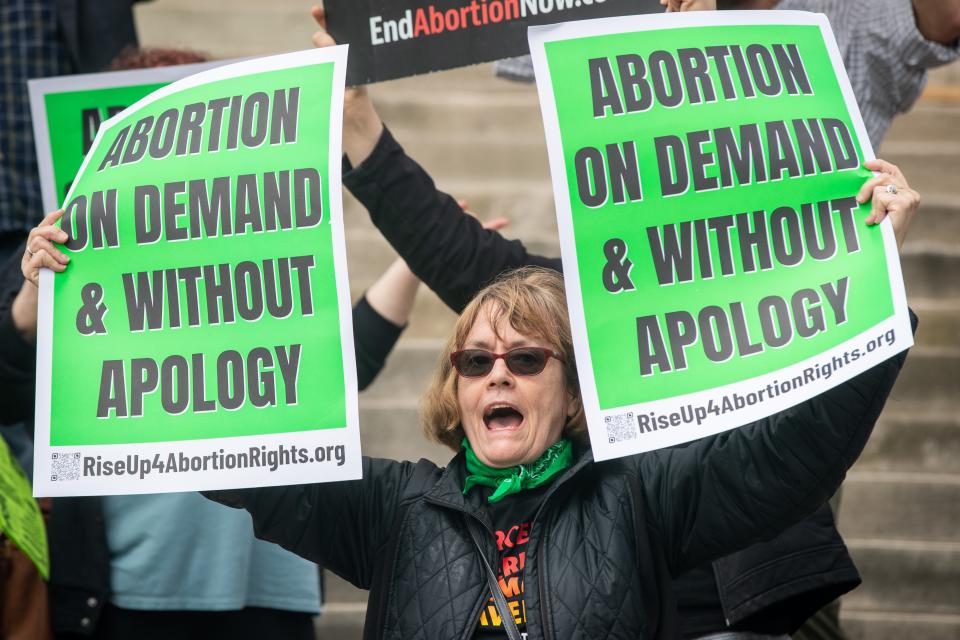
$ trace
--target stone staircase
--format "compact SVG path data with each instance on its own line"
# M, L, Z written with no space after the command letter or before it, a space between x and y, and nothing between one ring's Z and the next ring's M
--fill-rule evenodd
M879 155L899 165L925 199L922 215L914 224L903 261L909 300L921 319L917 343L869 445L846 481L839 523L863 575L864 584L844 600L842 616L851 640L960 640L960 172L960 64L934 74L926 97L914 111L896 121ZM547 159L535 89L493 78L488 64L476 67L381 84L371 89L380 113L403 145L430 171L442 189L467 201L480 218L506 216L513 220L504 234L522 239L535 253L559 255ZM220 57L260 55L306 47L312 30L305 4L289 2L167 0L138 6L141 39L145 44L190 46ZM443 463L451 453L420 437L415 406L455 316L422 287L410 325L379 380L359 398L364 454L405 459L426 457ZM364 211L348 194L344 199L352 294L359 297L395 256L373 227ZM325 577L326 606L317 626L321 638L360 638L367 594L328 573Z
M879 155L899 165L924 198L924 204L905 247L903 263L908 297L920 320L916 344L871 441L846 480L838 523L861 571L865 583L844 599L842 612L845 628L853 639L890 640L908 637L918 640L960 639L960 400L960 267L960 188L955 167L960 157L960 75L956 65L935 75L926 96L911 113L894 122Z

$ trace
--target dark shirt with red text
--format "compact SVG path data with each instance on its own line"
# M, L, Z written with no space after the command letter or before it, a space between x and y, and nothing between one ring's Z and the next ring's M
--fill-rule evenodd
M497 575L499 585L521 634L525 639L526 614L524 596L524 571L526 552L534 517L541 502L546 486L511 495L496 503L487 506L493 523L496 546L498 551L498 563L493 567ZM506 635L492 594L481 610L474 640L502 640ZM492 490L484 489L485 498Z

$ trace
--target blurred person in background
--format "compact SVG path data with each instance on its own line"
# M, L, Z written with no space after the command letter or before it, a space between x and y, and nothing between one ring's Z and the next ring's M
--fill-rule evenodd
M5 0L0 6L0 260L4 259L39 221L43 210L31 123L27 80L31 79L103 71L122 49L138 44L132 10L133 0Z
M0 263L5 260L37 222L42 211L40 188L31 123L27 80L31 79L102 70L120 50L137 42L131 0L4 0L0 5ZM3 558L0 562L0 636L13 639L41 640L50 634L45 585L33 565L16 547L3 540ZM13 423L0 430L1 435L30 478L31 474L32 443L23 426ZM11 391L9 386L0 405L6 405ZM50 502L41 501L45 513Z

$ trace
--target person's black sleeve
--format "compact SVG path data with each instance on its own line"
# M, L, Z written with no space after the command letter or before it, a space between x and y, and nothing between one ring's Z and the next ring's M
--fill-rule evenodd
M25 245L21 244L0 268L0 386L3 390L3 397L0 403L0 425L18 424L22 422L32 426L34 411L36 346L26 342L14 325L12 314L13 302L22 285L24 280L20 267L20 261Z
M416 463L367 458L362 458L362 479L346 481L247 489L220 490L202 492L205 497L231 507L245 509L251 514L255 533L258 538L276 543L290 551L330 569L359 588L369 589L379 555L394 528L412 478L419 467L433 464L423 461Z
M364 295L353 308L353 320L354 340L358 387L362 391L371 384L384 367L387 357L395 345L404 328L393 324L372 308Z
M344 156L343 183L368 210L372 221L417 276L458 314L479 290L503 272L523 266L539 266L561 271L560 259L530 254L520 241L508 241L495 231L484 229L479 221L463 212L454 198L437 190L433 180L415 161L408 157L386 127L375 149L360 166L354 168Z
M829 500L862 450L878 418L905 359L905 351L818 396L748 426L706 438L687 447L662 450L634 457L646 503L650 506L649 521L664 542L674 575L763 539L769 539Z

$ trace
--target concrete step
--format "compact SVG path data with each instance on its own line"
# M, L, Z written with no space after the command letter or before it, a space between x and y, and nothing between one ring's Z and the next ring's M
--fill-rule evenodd
M355 587L325 568L323 572L323 605L321 613L315 624L318 638L354 639L361 640L369 592Z
M841 622L849 640L902 640L907 637L913 640L960 640L960 616L954 615L917 613L897 611L866 611L852 608L845 604L841 609Z
M960 531L957 526L960 521L960 474L944 474L868 471L860 470L858 464L844 482L838 523L843 536L851 539L877 537L885 539L960 543Z
M960 90L960 64L956 62L931 70L929 79L929 83L923 95L925 99L930 94L937 90ZM958 93L956 98L960 98L960 93Z
M323 580L324 602L320 616L316 619L315 626L318 638L325 639L361 640L366 612L368 592L354 587L328 570L324 570Z
M321 613L315 624L318 638L327 639L361 640L366 611L368 592L355 587L328 570L323 570L323 598L324 602Z
M506 129L533 134L538 132L543 138L543 125L536 91L531 87L529 91L511 92L490 91L490 83L482 82L477 87L456 92L433 91L426 92L409 87L416 82L406 82L394 87L378 87L372 92L378 113L391 129L416 129L422 132L452 134L467 132L479 136L499 133Z
M935 297L949 297L960 298L960 278L955 277L960 271L960 246L943 243L923 245L916 243L903 247L901 255L902 270L908 296Z
M360 421L362 454L369 456L414 461L424 458L431 460L439 466L444 466L454 455L453 451L428 439L421 429L419 420L416 400L399 402L393 401L380 402L368 399L365 394L360 396Z
M960 474L960 414L954 405L948 405L939 411L930 410L929 403L912 403L893 400L888 403L855 467L859 471L882 472L918 472Z
M931 410L955 408L960 388L960 347L944 348L929 348L918 346L912 349L890 397L893 402L926 402Z
M908 302L918 316L920 322L915 339L917 346L951 348L956 346L960 337L960 297L926 298L915 296L910 296Z
M856 609L879 612L896 611L930 614L960 615L960 543L941 543L876 539L846 539L847 544L863 578L863 585L844 598L844 603Z
M395 402L399 401L409 406L416 402L427 385L436 367L444 341L437 339L425 339L403 337L399 342L380 376L364 393L364 399L369 400Z
M926 101L920 101L911 112L895 119L887 133L884 142L881 146L879 156L884 158L895 148L904 143L939 141L957 141L959 137L955 134L960 130L960 105L954 104L933 103Z
M368 599L368 591L356 587L327 569L324 569L323 576L324 600L325 604L350 604L356 606L361 605L365 607Z
M391 263L396 259L397 255L386 241L374 232L347 232L347 266L352 296L357 298L379 278Z
M331 605L324 608L321 615L315 619L314 627L317 638L343 640L361 640L363 636L363 628L365 612L365 607L359 611L350 606L342 607L338 605Z
M493 76L493 63L485 63L454 69L424 74L407 78L378 83L372 87L374 101L384 93L391 92L414 93L424 101L455 93L482 93L486 95L503 95L508 94L523 95L536 94L533 85L509 81Z
M158 4L150 3L134 5L139 38L142 46L178 47L202 50L214 58L225 58L257 56L312 48L311 35L317 28L309 13L309 4L276 2L267 4L259 0L233 0L228 4L221 2L192 2L188 0L173 0Z
M431 291L422 285L417 294L417 299L406 330L405 335L410 338L446 339L451 334L457 315Z
M922 193L922 203L918 212L918 216L911 225L910 234L905 244L909 246L915 244L926 246L941 244L954 245L960 237L960 201L955 194L948 191L934 192ZM943 185L950 188L954 185Z

